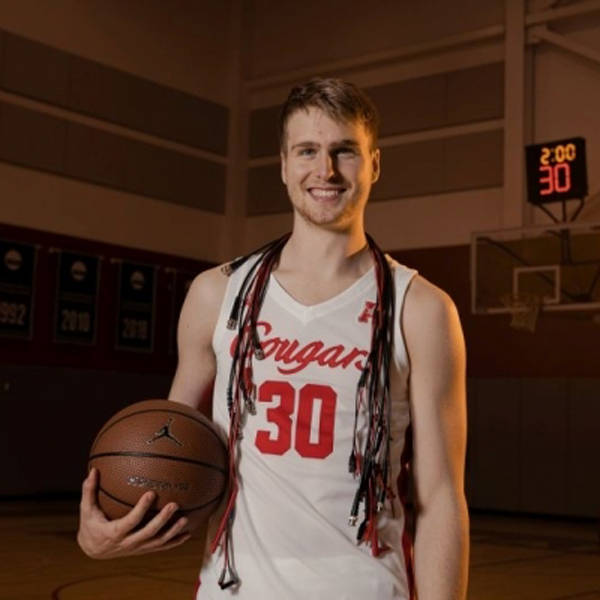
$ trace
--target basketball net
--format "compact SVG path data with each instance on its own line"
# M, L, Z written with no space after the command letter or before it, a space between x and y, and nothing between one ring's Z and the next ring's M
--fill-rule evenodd
M536 327L543 300L541 296L529 293L514 293L512 292L501 295L500 299L503 305L508 309L511 316L510 326L515 330L522 331L535 332Z

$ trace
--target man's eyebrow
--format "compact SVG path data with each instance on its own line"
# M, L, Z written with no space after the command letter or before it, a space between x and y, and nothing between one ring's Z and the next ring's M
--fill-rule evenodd
M292 150L296 148L298 148L315 147L319 145L315 142L307 141L302 141L304 142L299 142L292 145L291 148Z
M359 142L357 140L350 138L346 139L340 140L331 145L337 147L342 146L348 146L357 147L359 146Z
M357 140L350 138L338 140L331 144L331 147L335 148L345 146L358 147L359 143ZM312 148L320 146L320 144L316 142L310 141L303 141L293 144L291 147L292 150L296 148Z

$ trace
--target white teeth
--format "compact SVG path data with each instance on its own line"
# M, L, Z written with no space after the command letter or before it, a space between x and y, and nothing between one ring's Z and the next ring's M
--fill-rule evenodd
M322 198L332 198L338 196L341 190L333 189L321 189L313 188L311 191L312 195Z

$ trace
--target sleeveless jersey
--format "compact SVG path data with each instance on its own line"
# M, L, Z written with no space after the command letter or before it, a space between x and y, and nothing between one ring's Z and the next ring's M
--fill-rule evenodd
M393 368L390 373L392 397L391 439L391 483L396 493L378 515L378 538L392 550L375 558L367 544L357 545L357 526L349 525L349 515L358 484L348 466L354 434L355 398L359 376L371 342L371 321L377 290L374 267L338 296L314 306L301 305L290 296L272 273L258 322L258 332L265 358L253 361L254 381L258 389L255 415L247 415L237 452L239 488L232 531L233 560L242 584L222 592L217 583L224 562L220 550L205 558L196 599L201 600L220 600L231 597L240 600L365 600L411 599L410 544L406 544L405 517L397 486L406 473L401 473L401 460L410 419L408 395L409 361L399 322L406 291L415 272L390 259L395 281L396 299ZM213 420L226 436L229 428L226 393L237 330L226 329L231 308L243 280L256 259L252 258L231 275L213 339L217 368L213 397ZM359 431L366 431L366 420L359 418Z

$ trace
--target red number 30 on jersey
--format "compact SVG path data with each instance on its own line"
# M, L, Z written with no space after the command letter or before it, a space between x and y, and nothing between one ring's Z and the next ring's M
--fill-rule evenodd
M266 381L260 385L258 392L258 401L273 404L266 409L266 420L275 425L276 431L259 430L256 435L255 444L260 451L266 454L283 455L293 447L304 458L324 459L332 453L333 449L335 418L337 395L330 386L306 384L297 393L294 387L287 381Z

